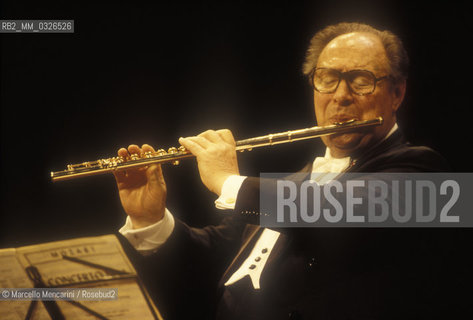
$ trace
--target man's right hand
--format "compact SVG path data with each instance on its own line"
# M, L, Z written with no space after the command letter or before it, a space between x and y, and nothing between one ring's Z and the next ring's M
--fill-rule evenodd
M155 164L144 167L118 171L114 173L116 180L122 205L125 211L129 216L135 229L146 227L159 221L164 217L166 197L166 186L160 165ZM144 144L141 149L136 145L130 145L128 149L122 148L118 151L118 155L125 158L133 154L143 155L146 152L155 152L151 146Z

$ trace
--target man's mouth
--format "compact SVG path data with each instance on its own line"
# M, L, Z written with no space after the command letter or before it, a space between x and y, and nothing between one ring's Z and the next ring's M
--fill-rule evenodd
M332 124L339 124L351 121L355 121L359 120L358 118L354 116L344 115L338 115L340 116L335 116L330 118L329 121Z

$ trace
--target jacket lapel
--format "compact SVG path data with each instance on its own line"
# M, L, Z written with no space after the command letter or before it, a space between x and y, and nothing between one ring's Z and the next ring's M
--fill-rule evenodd
M245 260L248 257L264 229L258 225L254 225L248 224L245 229L242 239L243 246L242 244L239 251L224 273L219 283L219 286L223 286L224 284L230 277L241 265Z

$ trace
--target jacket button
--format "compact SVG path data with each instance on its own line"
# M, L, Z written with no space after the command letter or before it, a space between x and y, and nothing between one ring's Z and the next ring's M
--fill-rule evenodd
M311 268L315 266L316 265L316 261L314 257L312 257L311 259L310 257L308 264L309 268Z

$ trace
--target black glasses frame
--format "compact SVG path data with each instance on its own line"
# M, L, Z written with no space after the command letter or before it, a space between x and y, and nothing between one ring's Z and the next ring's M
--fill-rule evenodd
M312 71L311 78L311 84L314 90L321 93L325 94L329 94L333 93L337 90L342 79L345 80L350 91L357 95L361 96L371 94L375 91L377 82L391 77L388 75L377 78L374 73L368 70L361 69L357 69L351 70L344 72L334 69L330 68L326 68L320 67L322 68L316 68ZM358 71L366 72L370 74L374 80L373 88L370 92L364 93L358 93L352 88L350 83L348 80L348 75L354 72L360 72ZM315 86L314 81L315 74L317 70L330 70L334 72L338 75L338 82L334 89L329 91L322 91L318 90Z

